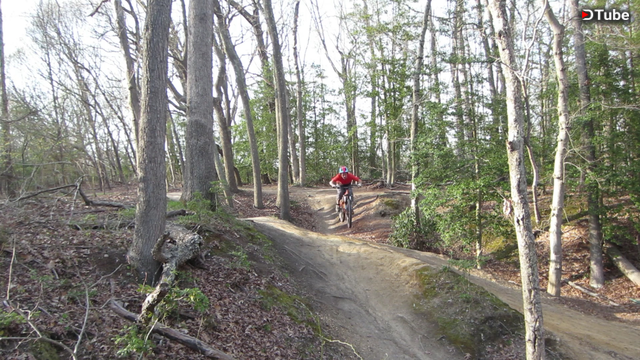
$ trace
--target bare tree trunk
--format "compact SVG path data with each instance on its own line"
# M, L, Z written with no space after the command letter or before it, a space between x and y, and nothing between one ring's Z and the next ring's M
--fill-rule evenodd
M218 28L223 41L225 51L234 69L237 84L244 111L246 124L250 146L250 150L252 162L254 190L254 207L261 209L264 207L262 196L262 187L261 180L260 161L258 153L257 142L254 129L251 111L251 106L242 64L233 44L218 0L213 0L214 12L218 20Z
M211 191L212 182L217 180L214 158L218 151L214 146L212 89L213 85L212 74L212 61L213 11L211 1L207 0L191 0L189 4L187 55L187 117L185 167L184 182L181 200L192 201L196 193L200 194L202 198L211 202L212 209L216 207L216 200L215 193Z
M556 72L558 83L558 125L557 146L554 167L554 185L551 209L549 242L550 250L549 279L547 292L554 296L560 296L561 290L562 264L562 218L564 206L565 187L564 178L564 162L567 150L568 132L568 82L563 55L562 44L564 37L564 26L559 23L548 4L547 0L541 0L545 8L544 13L554 33L553 47Z
M571 0L571 17L575 28L574 33L574 45L576 57L576 68L578 75L580 94L581 107L580 114L587 117L585 124L586 133L583 139L587 164L588 174L591 177L595 177L596 152L595 153L594 139L595 135L594 126L594 121L590 109L591 100L590 97L590 88L586 64L586 56L584 44L584 37L582 29L581 11L577 0ZM598 182L594 180L589 180L587 186L587 201L589 217L590 268L590 286L597 288L601 288L604 284L603 255L603 248L602 250L603 238L602 227L599 216L600 210L600 191Z
M298 38L297 34L298 24L298 19L300 0L296 0L294 15L294 47L293 49L296 73L297 86L296 93L296 109L298 129L298 139L300 148L299 165L299 178L298 178L300 186L305 186L306 180L306 139L304 125L303 100L303 92L302 90L303 82L300 69L299 61Z
M231 132L228 125L228 121L223 110L222 103L224 96L224 89L227 89L227 82L226 59L225 55L222 49L219 45L214 34L213 41L214 49L218 58L219 65L217 78L214 86L216 90L217 96L213 100L213 104L216 115L220 136L222 148L222 154L224 161L225 172L230 191L236 193L239 191L234 171L234 166L233 150L231 140Z
M0 120L1 124L0 129L1 133L0 154L2 164L0 168L0 193L4 194L8 197L13 197L15 192L13 188L13 168L11 152L12 151L11 136L11 128L9 116L8 97L6 89L5 64L4 37L2 12L0 3L0 102L1 106L0 111Z
M288 139L289 143L290 162L289 162L292 169L290 176L292 177L291 182L294 184L299 182L299 161L295 144L296 144L296 138L295 124L290 120L289 101L290 95L285 87L285 97L286 107L282 110L287 113L287 117L289 117Z
M290 126L289 114L287 110L286 91L286 87L281 50L277 29L272 7L271 0L263 0L265 18L272 43L275 79L276 99L276 106L278 117L280 138L279 145L279 160L278 195L280 210L280 219L291 221L290 210L290 204L288 188L288 156L287 145L288 133Z
M135 132L136 144L138 141L138 137L140 113L140 100L139 87L135 67L135 63L131 54L127 32L127 28L125 15L121 0L114 0L114 4L116 13L116 21L118 36L125 60L127 71L127 78L129 89L129 96L130 104L133 115L133 121Z
M158 279L160 263L153 258L152 251L156 243L161 237L165 229L166 204L165 171L165 151L164 147L166 128L167 95L168 51L168 38L172 0L151 0L148 4L148 13L145 21L142 72L143 70L141 113L138 170L138 199L136 211L136 224L133 241L128 253L128 260L138 271L145 283L154 284Z
M490 7L496 32L505 80L507 98L508 132L507 147L511 188L511 195L514 212L514 222L518 243L525 324L526 359L545 359L544 334L542 308L539 290L539 280L535 240L532 230L531 219L527 197L526 174L524 164L524 120L521 89L516 71L516 65L512 33L507 19L506 2L499 0L490 0Z

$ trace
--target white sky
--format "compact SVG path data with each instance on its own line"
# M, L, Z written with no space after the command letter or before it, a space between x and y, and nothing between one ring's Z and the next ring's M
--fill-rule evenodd
M32 13L36 6L39 0L1 0L0 4L2 12L4 42L6 55L12 54L26 41L26 34L25 30L29 23L28 14Z

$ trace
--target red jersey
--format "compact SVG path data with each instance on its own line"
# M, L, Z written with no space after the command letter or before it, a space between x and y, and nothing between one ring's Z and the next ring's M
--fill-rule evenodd
M333 178L330 180L334 182L334 183L343 185L347 185L351 184L352 181L356 181L361 182L360 178L348 172L346 178L342 179L344 178L340 175L342 174L338 174Z

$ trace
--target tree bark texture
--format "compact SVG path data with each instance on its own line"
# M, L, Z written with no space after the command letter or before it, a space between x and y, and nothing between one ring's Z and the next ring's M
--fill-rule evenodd
M535 240L532 230L531 219L527 197L526 173L524 166L524 120L521 89L517 75L512 33L508 20L505 1L499 0L490 0L490 7L496 32L505 80L507 99L508 128L507 149L509 166L514 222L518 242L525 325L526 359L545 359L543 320L541 301L539 291L539 281Z
M144 29L142 94L138 170L138 199L136 211L136 225L133 241L128 253L128 260L138 271L144 282L154 284L161 264L153 258L151 251L157 240L164 233L165 227L166 203L167 203L165 181L165 148L167 97L166 88L168 65L168 39L172 0L149 0L148 11Z
M213 132L212 61L213 11L211 1L207 0L190 0L189 7L187 58L187 117L184 186L181 199L188 201L193 199L195 194L199 193L215 207L215 193L211 192L212 182L217 180L214 156L215 149Z

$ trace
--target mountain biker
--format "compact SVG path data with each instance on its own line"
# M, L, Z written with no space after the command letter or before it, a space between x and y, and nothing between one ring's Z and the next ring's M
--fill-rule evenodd
M361 186L362 182L360 178L350 173L349 172L347 166L341 166L337 175L330 180L329 185L338 189L336 201L336 212L339 212L339 208L340 200L343 196L345 192L350 186L354 181L359 186Z

